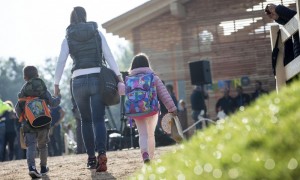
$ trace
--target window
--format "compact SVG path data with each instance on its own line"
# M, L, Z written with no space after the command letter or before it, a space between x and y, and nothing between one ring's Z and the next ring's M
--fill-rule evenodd
M202 32L198 34L199 42L200 53L201 52L206 52L211 51L211 44L213 41L214 40L213 35L212 33L206 30L202 31Z

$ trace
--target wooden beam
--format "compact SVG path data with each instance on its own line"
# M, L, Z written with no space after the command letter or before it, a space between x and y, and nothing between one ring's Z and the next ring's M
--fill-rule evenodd
M104 29L108 32L115 34L113 35L118 35L120 31L122 32L127 31L131 31L132 28L143 23L148 21L153 18L158 16L168 11L170 2L168 1L153 0L148 2L144 4L113 19L103 24L102 25Z
M173 0L170 5L170 10L172 15L176 17L182 18L186 16L186 11L184 6L177 0Z
M288 80L297 75L300 71L300 56L296 57L295 59L285 66L286 78Z
M298 31L298 14L296 14L292 19L281 28L281 39L283 43L287 40L294 34Z

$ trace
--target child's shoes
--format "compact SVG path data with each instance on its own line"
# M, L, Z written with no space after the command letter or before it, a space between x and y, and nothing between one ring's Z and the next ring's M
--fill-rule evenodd
M41 172L39 172L43 175L42 176L46 175L49 171L49 168L46 166L41 166Z
M149 154L146 152L145 151L142 155L143 160L145 164L149 164L150 162Z
M29 166L29 174L33 179L37 178L41 178L42 176L42 174L41 174L37 171L35 166Z

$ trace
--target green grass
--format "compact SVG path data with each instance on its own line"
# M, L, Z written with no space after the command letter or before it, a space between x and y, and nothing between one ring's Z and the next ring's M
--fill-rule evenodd
M266 179L279 180L300 179L300 113L300 82L296 82L289 87L283 88L279 94L275 92L262 97L243 111L240 111L227 119L223 121L218 121L217 125L213 125L209 128L196 134L188 141L183 143L175 150L156 160L149 166L144 166L135 176L129 179L171 179L188 180L201 179L205 180L214 179L240 179L245 180Z

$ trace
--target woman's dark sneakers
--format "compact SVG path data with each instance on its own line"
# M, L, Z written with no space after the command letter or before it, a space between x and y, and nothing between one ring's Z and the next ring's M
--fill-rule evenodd
M103 172L107 171L107 159L106 154L100 154L99 156L98 154L97 160L98 158L98 163L97 165L96 172Z
M96 157L90 157L88 158L87 167L89 169L96 169L97 165L97 161Z

